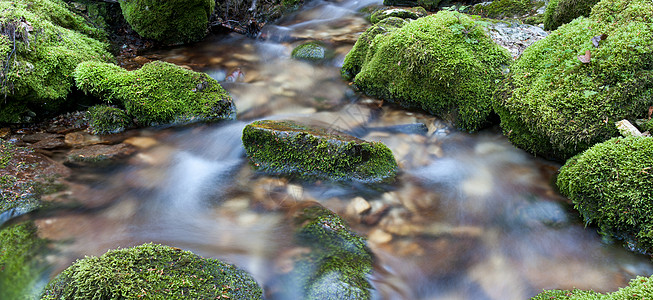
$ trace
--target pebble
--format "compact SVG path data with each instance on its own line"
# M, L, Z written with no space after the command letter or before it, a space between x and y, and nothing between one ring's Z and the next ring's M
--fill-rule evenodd
M370 211L371 210L371 206L368 201L361 197L354 197L350 202L347 208L348 211L351 211L358 215L361 215L366 213Z
M373 229L368 235L367 240L368 238L368 242L375 244L383 244L391 242L393 238L393 235L382 230L383 229Z

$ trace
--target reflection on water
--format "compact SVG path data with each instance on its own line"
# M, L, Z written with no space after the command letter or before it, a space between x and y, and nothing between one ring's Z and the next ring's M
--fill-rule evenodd
M201 70L220 80L236 101L239 121L182 128L143 131L139 136L156 141L131 158L127 165L109 174L100 174L76 197L85 203L105 203L104 208L85 213L57 215L37 220L41 236L58 241L58 252L50 257L58 271L84 255L101 255L107 250L151 241L191 250L201 255L223 259L247 269L266 288L270 288L274 277L283 271L283 258L294 250L288 211L305 201L318 201L346 219L357 232L368 237L369 244L378 259L372 279L376 299L525 299L549 288L580 288L611 292L636 275L650 275L653 269L649 261L614 245L604 244L593 228L584 229L576 214L551 187L551 177L559 165L534 158L515 148L495 129L471 135L448 128L437 119L417 112L408 112L356 94L340 78L338 66L366 23L354 10L380 1L341 1L336 3L317 1L301 13L265 30L270 40L252 40L236 36L208 38L204 43L155 54L166 60ZM263 118L290 118L323 122L367 140L382 141L391 148L402 170L396 184L379 188L299 182L255 174L247 163L240 140L242 128L250 121ZM330 64L317 66L289 59L293 45L310 37L325 40L340 56ZM236 69L244 75L227 82Z

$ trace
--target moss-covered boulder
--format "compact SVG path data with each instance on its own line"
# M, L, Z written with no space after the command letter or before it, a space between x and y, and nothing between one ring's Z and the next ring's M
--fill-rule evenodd
M48 267L43 256L48 242L38 237L37 232L37 228L32 221L26 223L9 226L0 230L0 299L32 299L34 289L36 288L42 272Z
M474 5L470 11L471 14L477 14L485 17L498 19L529 16L530 15L535 15L537 10L544 5L544 1L530 0L496 0L489 3L485 2Z
M427 11L421 7L416 7L412 8L390 8L380 9L374 12L370 16L370 21L373 25L384 19L391 17L395 17L405 19L417 19L424 16L428 15Z
M269 174L287 176L292 176L303 179L327 179L337 181L352 181L368 183L385 182L393 180L398 170L397 164L390 149L382 143L376 142L367 142L346 134L320 127L300 124L292 121L278 121L264 120L248 124L243 131L242 140L248 157L254 168Z
M294 59L300 60L313 63L318 63L323 62L334 57L334 52L330 49L324 43L317 41L309 41L311 42L306 42L299 45L292 50L291 57Z
M649 299L653 298L653 289L650 288L653 283L653 278L638 276L630 281L629 285L612 293L601 294L593 291L585 291L576 289L571 291L565 290L547 290L530 299L533 300L598 300L632 300Z
M18 0L16 1L0 1L0 56L2 64L0 75L0 88L6 99L0 102L0 122L18 123L33 120L32 117L56 112L63 107L74 83L72 73L77 64L84 61L111 61L113 56L108 52L109 45L103 41L105 33L89 25L82 17L71 12L62 0L44 0L38 1Z
M108 251L100 257L87 257L77 261L52 280L45 289L41 299L135 299L140 298L173 299L262 299L262 289L250 275L234 266L215 259L203 258L191 252L167 246L152 244L144 244L136 247Z
M295 232L295 241L299 246L306 247L308 251L297 252L292 261L292 270L282 276L283 295L274 298L287 299L310 299L314 300L331 299L335 300L346 299L371 299L371 285L367 279L371 272L374 258L371 250L367 247L365 239L352 232L344 221L334 213L323 207L315 205L302 209L295 218L295 224L297 228Z
M233 101L227 92L220 86L218 82L204 73L196 72L168 63L160 61L156 61L145 64L140 70L128 71L112 64L94 62L82 63L76 69L74 74L77 87L85 92L101 98L105 101L124 107L128 115L134 118L137 124L148 126L160 124L174 124L204 121L215 121L235 118L235 107Z
M430 11L434 11L438 9L439 4L443 1L440 0L384 0L382 5L393 6L416 7L422 7Z
M194 42L201 40L208 32L209 19L215 8L215 1L211 0L120 0L119 2L124 16L127 21L137 33L143 37L150 38L168 44L180 44Z
M442 11L436 14L408 22L402 21L405 25L395 29L385 27L388 22L398 18L388 18L371 27L361 36L345 59L342 72L345 79L351 79L360 90L369 95L393 102L408 108L419 108L452 122L455 126L468 131L475 131L485 126L492 111L491 98L497 81L502 78L502 66L510 64L511 59L510 54L494 42L485 32L483 23L477 22L458 12Z
M653 40L650 35L653 30L653 2L646 0L603 0L595 6L589 18L580 17L556 30L546 37L527 48L511 69L508 79L496 94L495 110L500 115L502 128L513 144L532 153L550 158L564 160L598 143L619 135L614 123L624 119L633 121L645 116L653 101Z
M555 30L561 25L571 22L574 19L581 16L588 17L590 14L592 7L600 1L598 0L550 0L546 8L544 16L544 30Z
M560 170L557 183L561 193L569 198L582 215L586 222L596 224L602 233L626 242L629 247L647 253L653 253L653 217L651 213L653 209L653 137L629 137L627 138L615 138L596 145L569 160Z
M125 111L116 107L104 105L97 105L88 109L87 115L88 121L88 131L93 134L99 135L108 134L113 134L122 132L128 127L132 126L131 118L127 115Z

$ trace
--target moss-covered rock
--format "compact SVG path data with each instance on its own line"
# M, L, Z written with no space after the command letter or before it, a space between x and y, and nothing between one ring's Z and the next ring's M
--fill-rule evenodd
M43 257L44 252L48 242L38 237L37 232L37 228L34 223L30 222L11 226L0 230L0 299L32 299L33 292L41 278L41 274L47 266Z
M293 49L291 56L294 59L301 60L313 63L318 63L333 58L334 52L330 49L324 43L317 41L311 41L309 42L303 43Z
M382 143L376 142L367 142L346 134L316 126L309 126L290 121L276 121L264 120L248 124L243 131L242 141L250 161L256 169L274 175L294 176L305 179L328 179L338 181L381 182L393 180L397 172L397 164L390 149Z
M412 8L390 8L380 9L372 13L370 17L370 21L373 25L384 19L391 17L395 17L405 19L417 19L426 16L427 12L424 8L420 7L416 7Z
M180 44L194 42L201 40L208 33L208 23L211 15L215 8L215 1L211 0L120 0L119 2L124 16L127 21L138 34L144 37L153 39L168 44Z
M203 258L191 252L167 246L152 244L145 244L135 247L108 251L100 257L87 257L76 262L51 281L40 299L135 299L140 298L173 299L262 299L262 290L250 275L234 266L215 259Z
M580 17L527 48L511 69L508 79L496 94L495 110L500 115L502 128L513 144L530 152L550 158L564 160L598 143L619 135L614 123L623 119L634 120L645 116L653 102L653 40L649 37L653 29L653 2L646 0L603 0L595 6L589 18Z
M293 260L292 270L283 276L282 280L284 289L282 299L331 299L335 300L346 299L370 299L371 285L367 279L371 272L374 258L371 250L367 247L365 239L355 234L339 216L321 206L311 206L301 210L299 215L295 219L296 226L295 239L298 245L309 249L309 252L300 252Z
M471 14L477 14L489 18L500 19L514 17L520 17L532 14L535 15L535 11L544 5L544 1L530 0L495 0L488 4L482 3L474 5L470 11Z
M123 132L124 130L132 125L131 119L124 110L118 108L105 105L97 105L88 109L87 115L88 121L88 130L90 133L99 135L106 134L111 134Z
M148 126L157 124L186 123L205 121L214 121L235 118L235 107L229 94L220 86L218 82L204 73L196 72L163 61L156 61L145 64L140 70L128 71L112 64L93 62L79 64L74 73L77 86L85 92L101 98L106 101L115 104L124 106L127 114L134 118L137 124Z
M44 0L40 1L18 0L18 1L0 1L0 22L2 26L0 33L0 56L2 60L2 71L0 77L0 88L7 98L0 103L0 121L13 123L29 121L34 114L53 113L63 106L74 82L71 74L78 63L85 61L110 61L112 56L108 51L109 45L103 41L105 33L89 25L82 17L71 12L62 0Z
M491 99L496 82L502 78L502 66L509 64L511 60L509 53L492 41L483 28L484 24L473 20L459 12L442 11L436 14L408 22L395 18L387 18L373 26L362 35L346 58L342 70L344 79L352 79L356 86L366 94L396 103L408 108L419 108L450 121L457 127L470 131L478 130L488 123L488 118L492 112ZM397 25L395 30L385 25L391 22L404 22Z
M384 0L382 5L393 6L418 7L416 6L422 7L430 11L434 11L438 9L438 6L441 2L441 0Z
M603 294L592 291L585 291L576 289L571 291L563 290L547 290L532 298L532 300L598 300L632 300L649 299L653 298L653 290L651 287L653 280L651 277L646 277L638 276L630 281L628 286L620 289L616 292Z
M581 16L588 17L590 14L592 7L600 0L550 0L546 9L543 22L545 30L555 30L561 25L571 22L574 19Z
M594 146L582 153L568 160L566 164L561 168L557 181L560 192L571 200L587 222L596 224L602 233L626 241L629 247L648 253L653 253L653 217L650 212L653 211L653 137L629 137L627 138L614 138Z

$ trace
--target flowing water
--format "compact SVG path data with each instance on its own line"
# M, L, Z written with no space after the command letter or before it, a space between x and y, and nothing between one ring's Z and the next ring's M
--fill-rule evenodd
M497 128L474 134L460 133L431 116L404 110L355 93L339 76L339 67L358 36L368 25L356 10L372 4L381 4L381 0L327 2L317 0L292 16L264 28L259 39L249 39L238 35L212 36L198 44L145 55L202 70L219 81L232 95L238 109L238 121L174 128L146 129L133 134L132 141L142 149L123 166L101 171L77 168L71 180L80 186L74 195L91 209L72 214L64 213L36 220L41 235L56 242L56 252L48 257L54 274L85 255L100 255L110 249L154 242L190 250L203 256L223 259L249 271L266 290L274 287L274 277L284 272L284 263L294 247L288 212L303 202L317 201L345 218L356 232L366 237L377 259L372 279L374 299L528 299L544 289L568 289L575 288L614 291L635 276L653 274L653 267L648 259L602 241L594 228L585 228L575 211L552 187L552 178L559 165L543 161L513 147ZM248 164L240 138L244 125L257 119L292 119L323 123L369 141L382 141L391 148L402 170L395 184L381 188L301 182L255 174ZM312 38L324 41L335 51L335 58L317 66L289 58L293 47Z

